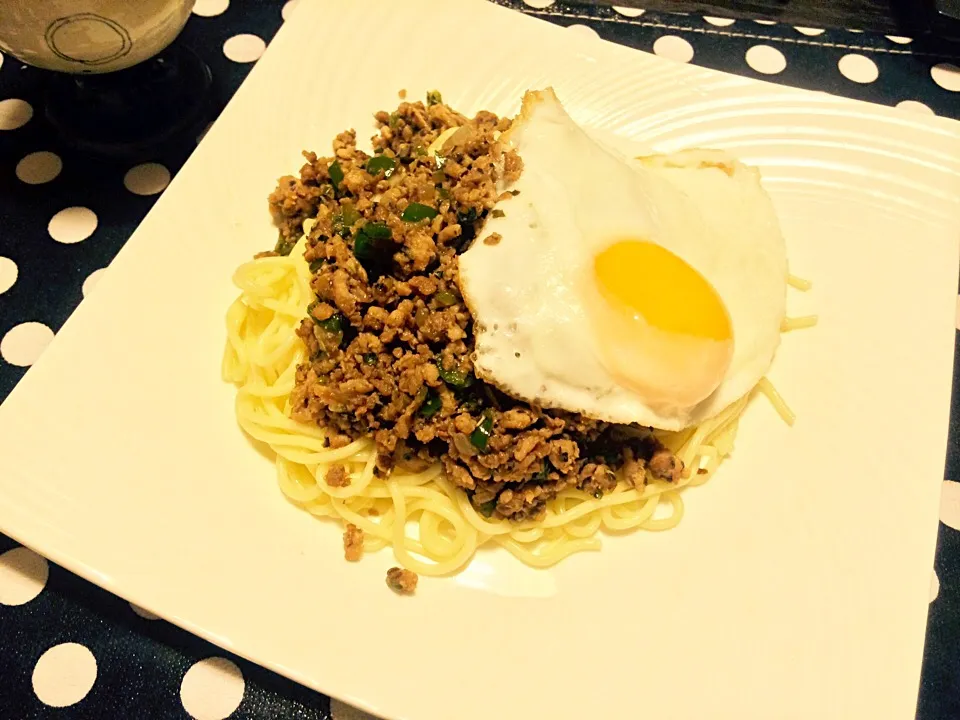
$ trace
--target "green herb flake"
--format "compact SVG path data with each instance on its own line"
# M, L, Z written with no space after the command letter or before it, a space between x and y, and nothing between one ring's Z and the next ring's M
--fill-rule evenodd
M342 203L340 212L334 214L332 220L332 229L335 234L344 236L360 218L360 214L355 208L352 202L346 201Z
M281 234L280 234L274 248L274 252L282 256L288 256L293 249L299 239L300 238L287 239Z
M470 436L470 441L476 448L482 452L486 452L489 439L492 435L493 429L493 421L491 412L485 411L481 419L473 431Z
M495 510L497 502L495 498L491 500L477 506L478 513L487 518L491 517Z
M361 228L360 233L376 240L388 240L392 238L392 233L390 229L386 224L378 222L369 222Z
M505 212L499 209L495 209L491 212L491 216L494 218L501 218L505 217Z
M342 332L344 319L342 315L338 313L336 313L325 320L319 321L315 321L319 327L327 332L335 334Z
M404 210L401 216L402 220L409 222L418 222L425 219L432 219L439 214L437 210L427 205L415 202L411 202Z
M554 469L552 464L549 459L545 458L540 469L533 477L533 480L539 482L545 482L548 478L550 472Z
M338 161L334 161L328 168L328 172L333 186L335 190L338 190L340 185L344 179L344 173Z
M435 297L439 305L443 307L448 307L454 305L459 301L456 295L449 291L440 291Z
M427 92L426 97L426 101L428 106L436 105L442 103L442 97L441 93L437 90L432 90Z
M419 411L422 416L426 418L431 418L441 409L442 403L441 399L438 393L432 389L427 392L426 398L420 407Z
M389 263L396 246L392 240L392 233L389 227L383 223L373 222L362 225L354 240L353 251L356 258L367 271L371 275L378 277L383 274Z
M448 370L443 367L442 359L438 357L436 362L440 376L447 384L459 389L468 387L473 384L474 379L472 375L458 370Z
M396 168L396 163L394 159L385 155L377 155L369 160L366 165L366 171L372 175L376 175L383 172L385 178L390 178Z

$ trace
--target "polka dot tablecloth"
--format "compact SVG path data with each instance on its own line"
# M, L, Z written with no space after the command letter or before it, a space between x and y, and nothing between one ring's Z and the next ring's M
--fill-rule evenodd
M357 720L365 715L237 658L77 578L0 535L0 718L272 718ZM69 151L42 117L43 74L11 57L0 58L0 399L4 398L54 337L57 330L83 297L93 292L100 275L200 140L193 136L146 162L129 165L92 159ZM960 47L904 37L871 35L850 30L797 27L728 18L657 14L631 8L578 6L554 0L498 0L499 4L569 27L570 32L600 37L675 60L898 107L904 112L960 117ZM930 589L931 608L918 715L923 720L960 719L960 482L944 481L937 559ZM221 110L283 22L296 22L296 0L284 3L259 0L199 0L178 42L201 55L214 73L213 106ZM960 479L959 413L955 402L945 477ZM960 295L956 325L960 330Z

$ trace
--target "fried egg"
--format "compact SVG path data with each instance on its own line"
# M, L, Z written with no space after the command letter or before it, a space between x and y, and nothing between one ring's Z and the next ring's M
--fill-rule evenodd
M785 244L770 200L760 185L759 174L723 152L698 150L636 159L624 156L593 139L570 118L551 89L525 94L521 113L501 139L505 149L516 149L524 164L520 178L508 188L514 196L500 201L475 242L459 259L461 290L475 320L475 373L510 395L546 407L564 409L606 421L678 430L713 416L751 390L768 370L780 341L780 326L785 313L787 268Z

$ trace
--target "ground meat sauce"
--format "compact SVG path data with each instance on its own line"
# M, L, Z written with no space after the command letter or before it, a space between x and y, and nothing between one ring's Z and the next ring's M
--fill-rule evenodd
M343 534L343 540L345 559L352 562L360 560L363 554L364 532L354 524L348 523Z
M415 592L418 582L418 575L412 571L396 567L388 569L386 576L386 583L396 593L405 595L409 595Z
M377 474L383 476L396 467L416 472L439 460L451 480L466 491L475 507L484 515L520 520L542 517L546 502L564 488L577 488L598 497L616 486L615 471L623 469L629 481L642 488L647 471L670 482L678 479L683 465L644 428L615 425L515 400L473 376L472 318L459 292L457 256L474 242L494 204L513 195L498 192L498 180L513 181L522 173L522 159L513 151L504 153L496 140L511 122L485 111L470 120L438 101L438 94L429 94L427 104L402 102L395 113L376 113L379 135L373 138L373 157L357 149L355 131L342 132L334 141L332 158L308 152L299 177L283 177L268 201L281 235L275 252L290 252L306 218L317 218L307 239L305 256L313 274L311 285L317 297L298 330L310 358L299 367L292 396L293 418L321 426L330 433L331 446L342 446L353 439L372 436L378 448ZM435 155L428 153L431 144L446 130L456 127ZM334 470L331 485L343 482Z

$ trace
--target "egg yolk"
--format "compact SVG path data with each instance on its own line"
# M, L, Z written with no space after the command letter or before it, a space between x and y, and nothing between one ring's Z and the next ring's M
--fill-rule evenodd
M701 274L679 257L658 244L639 239L623 239L610 244L594 258L594 281L603 302L593 318L600 326L599 338L604 359L617 380L640 394L648 404L660 410L672 412L690 408L710 395L723 380L733 355L733 334L729 314L717 291Z

